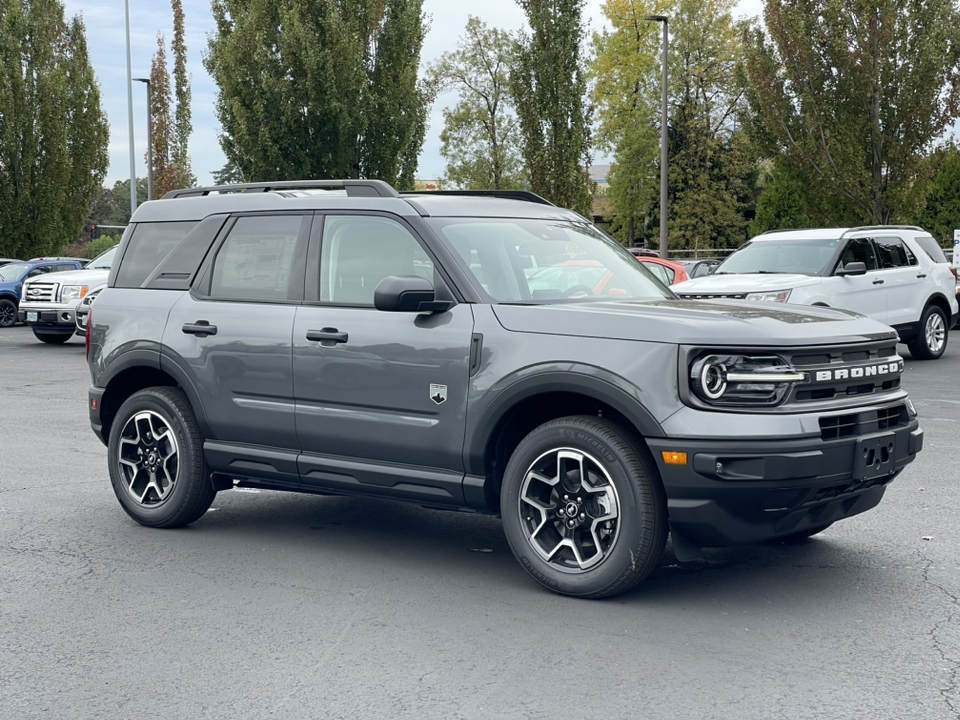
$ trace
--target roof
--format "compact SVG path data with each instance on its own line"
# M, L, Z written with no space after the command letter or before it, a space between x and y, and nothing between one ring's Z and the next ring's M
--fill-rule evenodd
M788 236L790 240L812 240L839 239L846 235L872 233L885 230L902 232L906 231L918 234L929 234L920 227L904 225L878 225L874 226L864 226L840 228L791 229L773 230L751 238L751 242L770 241L781 239Z

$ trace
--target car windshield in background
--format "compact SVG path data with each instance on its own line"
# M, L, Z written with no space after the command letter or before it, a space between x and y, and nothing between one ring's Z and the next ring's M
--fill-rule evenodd
M110 269L117 251L118 246L114 246L114 247L106 251L88 263L85 267L85 269Z
M506 303L547 303L566 300L658 300L674 297L620 245L585 223L530 219L430 218L430 222L478 284L494 301Z
M757 241L748 243L731 255L712 274L788 273L792 274L823 275L834 256L840 242L838 238L826 239L798 240L785 237L781 239Z
M22 278L29 270L31 266L27 264L17 263L12 263L4 266L0 267L0 282L15 282Z

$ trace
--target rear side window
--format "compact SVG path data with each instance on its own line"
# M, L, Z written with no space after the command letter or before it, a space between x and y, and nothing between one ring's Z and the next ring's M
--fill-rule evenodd
M115 287L124 288L140 288L162 261L196 225L196 221L183 222L139 223L135 228L123 256L116 276Z
M932 236L928 235L916 236L915 240L922 250L936 263L941 263L945 264L949 262L944 253L942 248Z
M914 255L899 237L877 237L875 241L881 269L889 269L917 265L917 260Z
M210 297L217 299L261 301L286 301L302 295L302 274L295 269L305 250L306 233L301 234L301 227L304 220L299 214L273 217L256 216L239 218L222 244L214 260ZM299 287L295 287L295 278L300 278Z
M184 290L189 289L196 273L210 248L227 219L225 215L206 217L163 259L144 286L151 289Z

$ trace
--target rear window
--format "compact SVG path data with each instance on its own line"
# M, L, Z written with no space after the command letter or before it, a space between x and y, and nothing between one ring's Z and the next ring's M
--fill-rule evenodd
M918 236L914 239L924 252L935 262L945 264L949 262L944 253L942 248L932 236L926 235L922 236Z
M162 261L196 225L196 220L186 222L140 223L136 225L124 254L116 276L115 287L126 288L139 288L153 272Z

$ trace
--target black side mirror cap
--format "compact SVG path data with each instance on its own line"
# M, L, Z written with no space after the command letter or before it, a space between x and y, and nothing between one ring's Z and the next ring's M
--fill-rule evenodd
M835 273L837 276L860 275L866 274L866 265L862 262L850 262L843 266L839 267Z
M451 308L452 302L441 300L437 300L434 288L430 281L422 277L414 275L399 276L393 275L383 279L374 291L374 305L379 311L394 312L443 312Z

